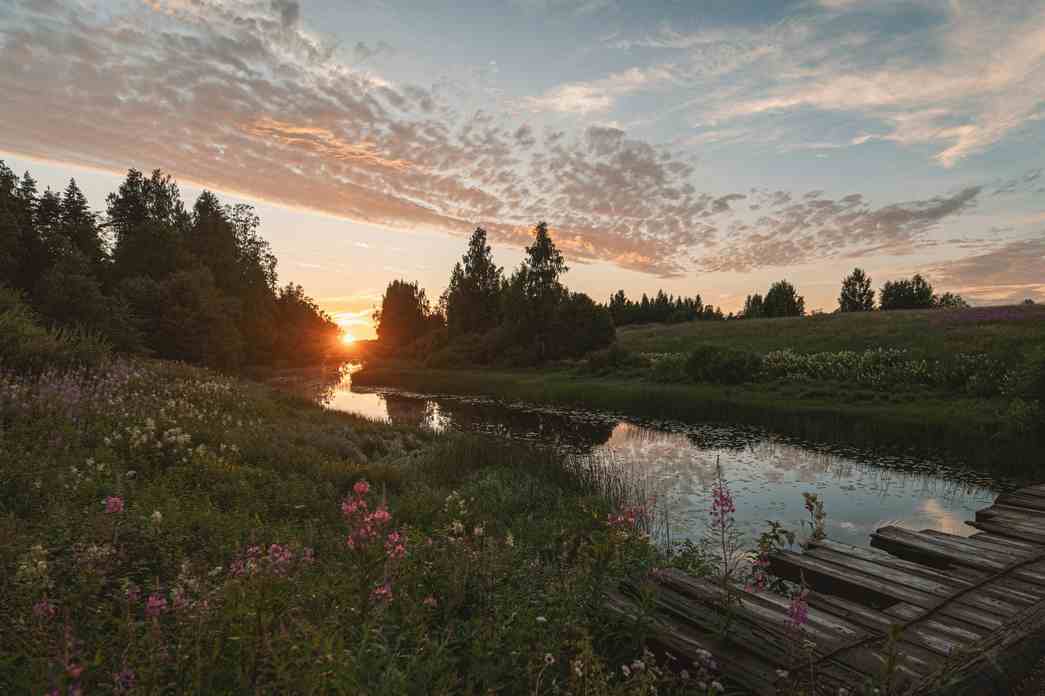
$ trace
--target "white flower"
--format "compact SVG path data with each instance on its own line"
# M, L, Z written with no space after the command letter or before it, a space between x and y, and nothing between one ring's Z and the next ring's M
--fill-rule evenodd
M509 531L506 535L505 540L505 544L509 547L514 547L515 543L513 534Z
M556 661L555 657L549 653L545 653L544 660L545 664L549 666L553 665Z
M631 665L631 668L637 672L641 672L645 669L645 665L643 661L639 660L634 660Z
M482 537L484 533L484 528L480 525L479 525L474 528L473 532L474 536L478 537Z
M621 665L621 670L625 678L631 677L630 676L631 672L628 666L626 665Z
M713 681L710 686L712 691L723 692L725 691L724 686L718 681Z
M539 623L546 623L547 621L546 617L542 616L537 616L535 620Z
M153 523L158 524L162 522L163 516L161 512L157 509L151 514L151 519Z
M777 677L781 679L785 679L789 676L789 672L787 670L781 669L777 669L776 671Z

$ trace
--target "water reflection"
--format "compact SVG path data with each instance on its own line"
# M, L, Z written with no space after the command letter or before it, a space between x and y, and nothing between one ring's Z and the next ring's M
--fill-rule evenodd
M885 457L850 448L818 446L743 426L689 425L672 422L641 423L606 414L547 408L524 408L481 399L351 389L351 367L335 373L294 374L280 383L331 408L399 424L445 430L479 432L553 445L570 453L611 459L643 476L668 506L673 538L700 536L709 512L709 490L719 463L737 498L737 523L747 534L758 534L768 520L779 520L796 530L806 517L801 492L818 492L824 500L828 514L827 531L833 539L866 546L871 532L886 524L966 535L976 531L963 522L973 518L975 511L992 503L995 494L1011 484L943 462L911 457Z

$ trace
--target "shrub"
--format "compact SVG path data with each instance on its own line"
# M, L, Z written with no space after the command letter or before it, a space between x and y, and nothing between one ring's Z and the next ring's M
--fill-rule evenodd
M762 371L763 361L762 357L756 354L708 345L702 345L691 352L686 363L686 372L693 381L726 384L739 384L757 379Z
M77 328L51 330L44 327L37 317L22 301L19 295L12 291L0 289L0 367L21 371L39 372L48 369L60 369L80 367L95 367L106 361L111 353L108 343L97 334Z
M587 358L584 365L584 371L594 374L606 374L623 369L648 367L650 364L649 360L640 354L629 351L623 348L617 343L613 343L610 347L590 353Z
M660 383L676 383L685 381L688 377L686 370L686 365L688 357L686 353L663 353L661 354L646 354L645 357L650 361L651 365L649 376L652 381Z

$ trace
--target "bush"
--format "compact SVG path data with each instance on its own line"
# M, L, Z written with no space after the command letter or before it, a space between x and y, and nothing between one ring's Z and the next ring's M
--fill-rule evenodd
M38 372L49 369L61 369L98 366L107 360L110 355L110 348L107 342L97 334L77 328L50 330L43 326L36 315L26 306L17 293L0 288L0 367L17 371Z
M762 371L763 361L762 357L756 354L708 345L697 347L689 356L686 363L686 372L693 381L726 384L739 384L756 380Z
M617 343L613 343L610 347L590 353L584 365L584 371L596 375L606 374L628 368L640 368L650 366L650 361L641 355L624 349Z
M658 383L679 383L687 380L686 364L688 356L684 353L664 353L660 354L650 354L646 356L652 365L649 374L651 380Z

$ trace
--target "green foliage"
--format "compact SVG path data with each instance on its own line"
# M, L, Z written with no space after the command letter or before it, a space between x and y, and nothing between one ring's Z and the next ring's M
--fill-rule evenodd
M784 279L773 284L767 292L762 304L762 315L768 318L782 317L803 316L805 312L804 298L797 294L796 288Z
M374 318L377 323L376 329L378 340L385 350L392 353L404 350L432 329L441 324L441 318L433 313L423 289L415 282L409 283L404 280L394 280L388 286L383 296L380 309L374 313Z
M491 330L500 323L500 297L502 281L502 269L494 263L485 230L478 226L470 238L468 250L461 262L454 267L449 284L441 299L446 319L449 339L454 339L472 333L481 333Z
M934 306L939 308L948 309L958 309L967 308L971 305L960 295L955 293L947 292L942 295L934 298Z
M276 261L267 242L258 235L259 219L249 205L224 206L212 192L204 191L189 212L172 177L157 170L149 176L132 169L116 191L107 197L106 221L101 225L74 180L61 195L48 190L38 194L34 179L27 174L20 180L0 161L0 282L23 292L29 304L47 325L69 332L98 334L120 351L142 352L231 369L249 365L320 360L330 351L340 330L296 285L276 290ZM112 239L103 239L103 228L108 230Z
M55 330L46 328L16 292L0 288L0 370L12 370L28 372L98 366L104 363L110 357L110 349L106 341L98 335L82 329L72 328Z
M617 343L613 343L610 347L592 352L587 356L584 366L584 371L590 374L601 375L616 373L626 370L646 367L650 366L650 361L643 356L623 349Z
M644 293L640 301L633 301L628 298L622 289L610 297L608 308L616 326L651 323L679 323L700 320L715 320L723 318L721 310L715 307L705 306L699 294L693 297L673 296L659 289L653 301Z
M883 311L906 309L926 309L934 307L934 296L932 287L920 274L916 274L910 279L904 279L897 281L887 281L880 290L880 306Z
M686 372L693 381L721 384L739 384L756 380L762 371L763 363L762 358L756 354L708 345L703 345L693 349L686 362Z
M448 437L372 423L202 370L168 364L119 362L100 372L0 378L5 447L0 448L0 595L0 692L41 693L50 689L147 693L467 693L552 694L569 681L575 694L594 684L602 694L684 693L688 686L644 655L640 636L609 623L600 608L601 590L626 575L647 573L661 559L637 524L607 521L619 506L632 505L626 483L600 465L485 439ZM619 667L638 660L645 674L625 675Z
M850 275L843 279L840 295L838 301L840 312L849 312L872 311L875 307L874 291L871 287L871 279L861 268L855 268Z
M765 317L764 304L764 299L762 295L758 293L746 296L744 307L742 311L742 317L746 319L756 319Z

